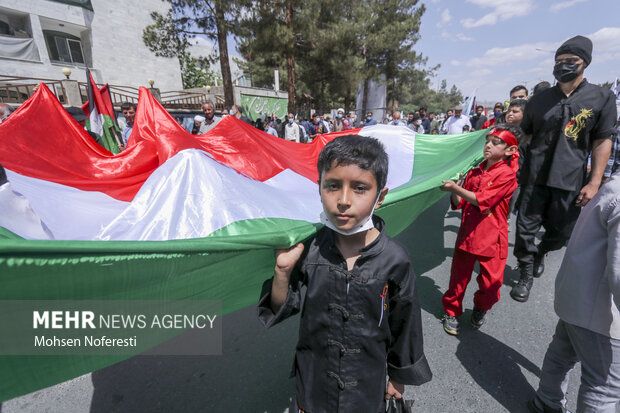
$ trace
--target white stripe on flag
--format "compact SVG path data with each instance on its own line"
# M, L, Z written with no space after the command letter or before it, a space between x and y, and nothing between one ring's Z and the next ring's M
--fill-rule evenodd
M316 183L288 169L264 182L254 180L216 161L206 152L194 148L180 152L156 169L142 186L131 203L117 200L99 192L79 190L71 187L23 176L7 170L8 177L15 189L26 196L41 219L51 230L55 239L76 240L155 240L183 239L204 237L234 222L251 219L280 218L319 222L319 215L322 209ZM415 136L408 128L379 125L362 129L359 134L376 137L384 143L390 162L387 186L393 189L409 181L412 174Z

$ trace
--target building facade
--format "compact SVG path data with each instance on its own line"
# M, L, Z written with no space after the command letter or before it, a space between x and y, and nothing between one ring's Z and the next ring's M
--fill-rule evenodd
M169 6L160 0L142 0L138 2L114 0L0 0L0 75L32 78L63 79L62 68L71 69L71 79L86 82L85 68L89 67L96 82L135 87L149 86L148 80L153 79L156 87L162 90L182 90L180 67L177 58L156 57L142 42L142 30L153 22L150 16L151 12L167 13Z

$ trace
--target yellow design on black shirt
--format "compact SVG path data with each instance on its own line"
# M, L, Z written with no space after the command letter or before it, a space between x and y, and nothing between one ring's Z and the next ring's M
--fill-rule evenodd
M565 125L564 133L566 137L571 138L575 141L579 138L579 134L585 127L585 120L593 115L593 110L583 108L579 114L572 117L570 121Z

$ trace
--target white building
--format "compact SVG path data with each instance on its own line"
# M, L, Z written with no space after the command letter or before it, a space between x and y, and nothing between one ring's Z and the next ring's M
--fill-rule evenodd
M142 42L142 30L153 22L150 16L151 12L167 13L169 6L160 0L125 1L121 0L0 0L0 75L52 79L63 79L62 68L67 67L72 71L71 78L82 82L86 81L85 68L89 67L96 82L136 87L148 85L148 79L156 80L154 86L163 90L182 90L180 66L176 58L156 57Z

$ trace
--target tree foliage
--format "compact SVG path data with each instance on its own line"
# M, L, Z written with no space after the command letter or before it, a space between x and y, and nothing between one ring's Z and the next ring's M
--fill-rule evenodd
M244 59L240 64L251 76L254 86L270 88L273 82L273 69L279 69L285 82L294 90L294 96L298 97L297 108L301 108L307 100L303 97L311 97L311 106L322 111L339 106L349 110L353 108L356 94L360 83L385 76L386 82L388 107L406 103L441 107L456 99L456 95L446 90L435 91L429 88L429 77L433 76L438 67L427 68L425 57L414 49L419 37L420 22L426 8L416 0L307 0L303 2L293 2L289 0L248 0L244 5L246 12L237 34L239 38L239 50ZM292 86L290 79L291 71L286 62L292 54L294 58L295 77ZM286 6L293 4L292 25L286 22Z
M146 46L158 56L171 57L178 57L182 69L192 70L191 74L183 74L184 82L186 77L193 78L197 75L196 66L200 67L201 62L209 61L213 62L219 60L224 88L225 96L225 104L230 107L233 103L232 79L228 54L227 37L234 25L235 14L230 11L230 1L216 0L166 0L170 5L170 11L165 15L156 12L150 13L154 22L143 30L143 40ZM188 60L190 40L199 34L217 42L217 47L209 56L198 59L193 64Z
M193 61L186 55L191 37L201 34L221 42L223 33L233 33L238 41L238 50L243 58L238 63L256 87L273 88L274 69L279 70L281 83L288 92L290 111L307 111L311 107L323 111L336 107L344 107L347 111L354 108L358 87L372 80L386 79L388 110L404 104L422 105L440 111L461 101L462 97L456 86L449 90L445 84L438 90L432 90L429 85L438 67L428 67L426 58L415 48L425 7L419 0L306 0L302 2L291 0L229 0L226 4L221 0L169 0L172 11L166 15L152 14L154 24L145 29L143 35L145 43L158 55L180 57L184 73L184 84L198 85L205 74L203 62L221 60L224 85L227 81L224 66L229 64L220 43L220 54Z
M204 87L208 85L212 85L216 83L222 84L221 76L217 73L210 69L210 63L208 59L204 58L196 58L185 52L179 55L179 61L181 70L183 86L184 89Z

